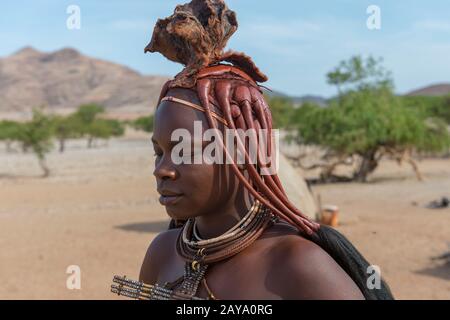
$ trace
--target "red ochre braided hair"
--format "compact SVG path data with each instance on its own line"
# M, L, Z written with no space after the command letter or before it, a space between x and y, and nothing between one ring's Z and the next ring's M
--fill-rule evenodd
M270 109L257 82L243 71L236 66L224 65L218 65L201 69L196 76L196 83L194 89L196 91L208 121L210 128L218 130L216 122L213 116L212 105L217 106L227 123L227 127L234 130L239 129L246 130L251 129L257 132L261 129L266 130L270 139L273 125ZM258 168L264 167L261 154L257 152L257 164L250 163L248 146L238 134L237 143L245 159L245 168L249 174L250 181L245 177L233 159L229 158L232 169L240 181L253 197L261 202L277 216L307 234L311 234L319 228L319 224L312 221L290 202L276 173L260 175ZM165 97L170 88L184 86L168 81L161 92L160 101ZM267 156L271 159L272 148L271 143L267 143ZM219 141L225 154L229 156L223 141ZM242 54L243 58L250 59Z

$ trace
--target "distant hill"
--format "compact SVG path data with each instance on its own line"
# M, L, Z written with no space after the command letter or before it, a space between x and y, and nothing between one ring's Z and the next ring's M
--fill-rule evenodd
M428 86L423 88L417 89L406 94L408 96L442 96L450 94L450 83L444 83L440 84L437 84Z
M0 59L0 114L11 113L29 114L33 107L45 106L52 111L71 110L85 103L97 103L104 106L108 112L129 113L148 113L153 110L161 88L167 78L159 76L144 76L126 67L109 62L85 56L75 49L67 48L55 52L45 53L30 47L27 47L8 57Z
M314 95L296 96L290 96L281 92L277 91L272 91L266 90L265 93L270 97L282 97L290 99L296 104L300 105L306 102L310 102L315 103L322 106L326 105L327 99L323 97Z

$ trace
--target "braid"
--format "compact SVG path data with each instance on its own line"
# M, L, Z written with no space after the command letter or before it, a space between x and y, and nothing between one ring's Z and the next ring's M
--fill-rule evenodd
M218 129L212 115L210 100L217 101L218 106L228 123L229 128L235 130L240 129L244 130L251 129L255 130L262 129L268 130L269 136L266 141L271 141L272 121L269 109L260 90L256 85L236 75L221 77L216 74L210 77L204 73L203 78L198 80L196 90L202 105L205 109L210 128ZM260 176L256 167L262 167L261 155L258 149L256 166L249 161L249 154L247 146L237 134L237 144L239 149L245 157L245 167L250 175L250 184L246 177L242 174L234 161L229 154L222 140L218 140L231 165L233 171L244 186L254 197L270 209L275 215L298 228L307 234L311 234L319 228L318 224L312 221L292 204L287 197L277 174ZM272 151L269 142L267 150L270 159Z

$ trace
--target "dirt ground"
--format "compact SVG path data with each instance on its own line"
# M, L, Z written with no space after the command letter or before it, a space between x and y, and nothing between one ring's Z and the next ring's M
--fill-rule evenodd
M72 141L64 154L52 153L47 160L53 176L42 180L37 162L32 155L7 154L0 148L0 299L116 299L108 290L115 273L137 279L143 256L149 243L158 232L166 228L168 221L164 209L158 204L152 172L152 153L150 141L141 137L130 137L125 140L111 140L109 146L87 150L84 141ZM353 183L315 186L313 190L316 196L320 193L323 203L340 206L340 229L373 264L380 266L382 274L388 282L397 299L450 299L450 266L432 258L448 252L450 241L450 209L431 210L424 207L428 202L450 194L450 160L425 160L419 163L426 180L419 183L408 166L400 168L390 161L384 161L370 183L364 184ZM81 290L70 290L66 288L67 268L75 264L81 268Z

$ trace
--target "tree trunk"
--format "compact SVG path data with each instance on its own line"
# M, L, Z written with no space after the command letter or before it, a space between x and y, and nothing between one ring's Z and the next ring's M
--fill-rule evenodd
M376 151L370 151L362 156L362 160L361 164L353 176L353 179L358 182L367 182L367 178L369 174L370 174L376 169L378 165L378 161L376 158Z
M12 141L8 140L4 143L6 143L6 151L7 153L11 153L13 151L11 147Z
M419 181L423 181L423 175L422 175L416 162L411 158L410 157L407 161L409 162L412 167L415 173L417 178Z
M43 178L45 178L49 176L50 175L50 171L48 167L47 166L46 161L44 157L40 158L39 159L39 164L41 168L43 171Z
M94 140L93 137L89 137L88 140L88 148L92 148L93 140Z
M327 167L324 168L320 174L320 178L321 178L323 182L327 183L332 181L334 177L334 172L336 168L340 163L338 162L336 162Z
M60 139L59 142L59 152L62 153L65 151L65 139Z

